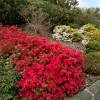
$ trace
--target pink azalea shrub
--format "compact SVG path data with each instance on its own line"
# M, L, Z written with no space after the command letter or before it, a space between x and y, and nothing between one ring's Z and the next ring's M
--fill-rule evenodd
M5 36L5 38L10 37L6 40L14 43L14 48L16 52L11 55L11 59L16 65L16 70L19 71L20 75L21 78L19 80L15 81L19 88L19 95L18 93L19 98L29 97L29 100L61 100L68 94L72 96L73 95L77 93L81 89L82 89L85 83L84 63L83 54L79 51L74 50L76 49L70 49L70 48L65 46L64 44L55 42L48 42L45 38L41 38L36 36L31 35L27 35L26 33L18 31L16 31L16 28L12 27L7 27L2 35L1 34L2 33L0 30L0 35L2 36Z

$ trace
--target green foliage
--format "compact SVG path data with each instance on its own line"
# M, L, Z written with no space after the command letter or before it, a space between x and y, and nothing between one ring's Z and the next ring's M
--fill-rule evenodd
M0 56L0 100L7 100L11 98L13 98L14 100L18 99L16 97L17 92L16 94L16 86L15 82L16 78L16 73L14 65L5 57L4 56Z
M81 8L77 9L78 13L77 14L74 18L74 23L76 23L78 27L80 27L86 24L90 23L96 25L96 27L100 27L100 8L90 8L86 9L84 8L80 9Z
M78 5L78 1L76 0L48 0L49 2L53 3L57 5L60 5L62 7L66 7L64 8L70 9L74 7L74 8ZM46 1L48 1L46 0L44 0Z
M91 24L87 24L81 27L84 28L84 31L89 32L93 30L97 30L96 29L95 25Z
M67 9L66 7L62 7L61 5L54 3L50 2L52 1L44 0L38 0L40 1L36 0L28 0L28 4L29 3L35 7L37 8L41 8L43 12L47 13L48 14L47 18L46 18L49 23L50 21L50 29L53 29L55 27L53 26L62 25L67 25L73 22L74 21L74 17L76 13L76 9Z
M25 21L24 20L23 18L19 13L21 6L25 5L25 2L28 0L0 0L0 21L1 21L5 24L16 24L14 23L19 24Z
M20 13L22 17L23 15L24 20L25 18L26 23L23 29L24 29L25 32L35 34L41 36L42 36L46 35L44 36L48 35L48 28L49 24L46 20L47 16L47 13L43 12L41 8L34 7L31 3L28 3L26 6L22 7Z
M73 36L72 40L75 41L81 41L82 39L82 34L77 32L78 33L74 33Z
M89 42L87 46L86 47L86 51L87 53L93 51L100 51L100 29L95 27L95 26L91 24L86 24L88 25L85 25L81 28L84 30L84 34L89 38Z
M70 26L63 25L55 26L54 31L53 29L54 34L52 34L52 36L54 39L66 42L78 42L84 46L87 53L91 52L92 51L100 51L100 29L95 27L95 26L91 24L87 24L83 26L79 29L75 28L71 28Z
M49 22L50 22L50 28L52 29L55 27L53 26L62 25L70 25L74 27L80 27L86 24L90 23L96 25L96 27L100 27L100 8L94 8L82 9L77 7L78 3L78 0L0 0L0 21L2 21L6 24L20 24L26 21L23 17L21 13L20 15L20 10L24 9L22 8L28 6L30 4L34 7L38 9L42 9L42 12L44 12L48 14L47 18L46 16L46 21Z
M100 51L100 42L96 41L91 41L87 44L86 49L87 54L88 53L94 51Z
M21 10L30 4L32 5L30 6L34 6L33 7L41 9L41 7L44 13L45 11L48 15L47 19L46 17L47 21L48 23L48 20L51 24L50 28L53 28L54 26L62 24L63 26L63 24L67 25L70 24L74 24L74 18L77 14L79 12L77 8L76 7L78 4L77 0L66 0L66 3L65 0L12 0L14 1L10 0L1 0L0 3L0 20L1 20L6 24L10 24L14 23L19 24L25 22L25 20L22 15L21 13L20 15L20 10Z
M86 67L87 73L91 74L100 75L100 52L91 52L87 54L86 55Z

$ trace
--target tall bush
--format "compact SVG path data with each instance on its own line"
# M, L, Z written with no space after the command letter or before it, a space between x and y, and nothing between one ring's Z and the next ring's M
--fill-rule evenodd
M48 34L49 27L49 23L46 21L47 17L48 14L44 12L43 12L41 8L37 8L35 7L30 3L28 4L27 5L22 7L20 13L23 17L24 18L26 23L23 28L24 30L25 31L29 33L36 34L42 36L47 36Z
M24 19L23 18L19 13L21 6L25 5L25 4L27 0L0 0L0 21L2 21L2 23L7 24L20 24L24 22Z
M54 26L59 25L64 25L62 24L67 25L69 25L67 24L73 23L75 14L76 14L76 9L68 9L65 7L63 7L58 4L52 3L53 2L48 2L48 0L38 0L40 1L36 0L32 1L34 0L28 0L28 2L32 4L34 7L40 8L44 11L42 12L46 12L48 14L47 21L49 21L51 26L50 25L50 29L53 29Z

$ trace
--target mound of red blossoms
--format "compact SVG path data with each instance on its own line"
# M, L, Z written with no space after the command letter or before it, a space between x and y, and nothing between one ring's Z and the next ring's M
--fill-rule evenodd
M48 42L45 38L41 38L36 36L30 35L25 34L27 33L16 31L16 27L8 27L5 29L3 29L3 35L1 30L0 33L0 34L4 40L7 38L7 41L13 44L13 45L15 52L11 54L11 59L16 65L16 70L19 71L20 75L20 79L16 81L17 84L19 88L19 95L18 93L19 98L27 97L30 100L61 100L67 95L71 95L71 96L75 94L81 89L82 89L85 83L85 81L84 66L83 68L84 63L83 54L79 51L74 50L76 49L71 49L68 47L67 47L61 43L53 42Z

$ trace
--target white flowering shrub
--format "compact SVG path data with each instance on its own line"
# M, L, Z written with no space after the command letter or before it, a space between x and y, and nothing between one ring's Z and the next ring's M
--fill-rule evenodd
M53 31L54 35L53 33L52 36L55 40L57 40L65 42L79 42L84 45L84 46L88 44L89 40L87 36L85 35L84 34L84 29L82 28L78 29L74 29L69 26L63 25L59 25L61 26L56 26Z

